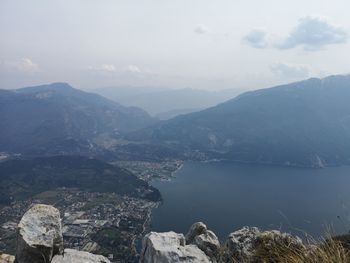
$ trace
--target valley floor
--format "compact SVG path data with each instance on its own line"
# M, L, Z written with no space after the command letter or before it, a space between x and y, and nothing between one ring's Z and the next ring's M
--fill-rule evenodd
M138 262L138 252L136 248L137 243L147 231L150 225L151 213L154 208L158 206L158 202L151 201L144 199L131 197L110 193L84 191L80 189L66 188L56 188L58 189L43 192L34 196L30 199L18 201L14 201L10 204L5 206L0 206L0 252L14 254L16 249L17 225L24 213L34 204L42 203L53 205L61 211L65 247L104 255L109 258L112 262ZM175 171L180 168L182 163L180 161L158 162L125 161L123 162L118 162L118 165L129 170L138 177L146 181L154 179L169 180Z

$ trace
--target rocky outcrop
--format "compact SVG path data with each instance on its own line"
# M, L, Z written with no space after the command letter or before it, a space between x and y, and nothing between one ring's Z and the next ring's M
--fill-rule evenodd
M0 263L13 263L15 261L15 257L11 255L5 254L0 253Z
M293 254L307 255L311 250L310 246L306 247L299 238L277 231L261 231L257 228L251 227L245 227L230 234L222 246L214 232L210 231L205 224L198 222L192 225L186 236L173 232L158 233L152 232L146 235L143 240L140 258L140 263L230 263L237 262L251 263L286 262L279 257L287 251L292 251ZM59 211L52 206L44 205L35 205L24 214L18 226L18 240L16 258L0 253L0 263L112 263L103 256L71 249L63 249L63 243L61 221ZM86 248L92 248L95 244L91 244Z
M195 222L190 228L187 234L186 235L186 242L191 243L194 241L195 237L203 233L207 230L207 226L204 223L200 222Z
M264 262L260 260L260 256L264 256L268 255L272 251L277 248L287 248L294 251L304 251L306 248L298 237L294 237L289 234L274 230L272 231L265 231L261 232L258 228L252 227L246 227L234 232L229 235L225 244L225 259L232 258L239 262Z
M199 222L192 225L185 239L182 234L178 234L173 232L160 233L152 232L144 237L143 244L143 248L141 258L141 263L150 263L193 262L231 263L235 262L242 263L266 263L267 257L270 262L282 262L274 258L274 252L281 248L282 254L285 250L305 253L307 249L299 238L277 231L261 231L257 228L253 227L245 227L230 234L222 247L217 237L212 231L208 230L205 224Z
M205 262L219 262L220 243L216 235L212 231L208 230L206 225L201 222L197 222L191 226L191 227L185 238L183 234L178 234L174 232L158 233L152 232L145 236L143 240L143 248L141 254L141 262L145 263L190 262L196 263Z
M51 262L52 263L111 263L108 259L103 256L99 255L95 255L88 252L79 251L71 249L65 249L63 255L58 255L54 256Z
M63 241L60 214L58 210L52 206L39 204L40 205L35 205L26 212L22 218L18 226L18 241L16 254L16 258L6 255L0 255L0 263L53 263L111 263L108 259L103 256L70 249L63 250Z
M54 255L63 253L63 240L61 226L60 214L58 210L51 206L39 204L34 206L25 213L18 226L18 239L16 255L16 263L29 263L34 262L39 263L44 262L42 263L50 262Z
M232 257L237 259L238 260L243 261L253 257L254 253L254 249L256 240L260 232L258 228L252 227L253 228L245 227L235 232L234 232L229 235L225 244L226 252L229 257Z
M186 241L183 234L178 234L174 232L170 232L162 233L151 232L144 237L143 242L143 246L141 254L141 263L176 263L180 262L197 263L207 263L211 262L204 252L195 245L186 245Z
M219 261L220 244L219 240L215 233L207 229L207 227L204 223L200 222L196 222L198 223L193 224L190 229L186 236L186 243L189 244L193 244L195 245L200 249L209 257L212 262L217 262L218 259Z

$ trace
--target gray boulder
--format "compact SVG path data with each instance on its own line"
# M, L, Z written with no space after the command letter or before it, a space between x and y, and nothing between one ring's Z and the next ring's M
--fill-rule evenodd
M50 262L54 255L63 253L63 239L62 235L60 213L56 208L48 205L38 204L40 205L35 205L26 212L22 218L18 226L18 236L16 256L16 263L43 263Z
M13 263L15 259L15 257L11 255L7 254L0 253L0 263Z
M258 228L254 227L246 227L234 232L229 235L225 244L226 259L233 259L238 262L265 262L260 259L259 253L263 253L265 256L278 247L283 247L288 248L294 251L301 251L307 249L303 244L301 239L297 237L294 237L289 234L274 230L272 231L265 231L261 232ZM271 261L273 257L271 253Z
M211 260L211 261L216 262L219 258L220 247L220 243L218 238L212 231L208 230L206 225L205 224L201 222L196 222L198 223L193 224L190 229L186 236L186 243L195 245L203 251Z
M186 245L186 241L183 234L178 234L174 232L170 232L162 233L151 232L144 237L142 246L143 246L141 254L141 263L176 263L180 262L193 263L207 263L211 262L204 252L195 245Z
M252 258L254 254L255 250L255 245L257 237L261 232L255 227L245 227L234 232L229 235L225 244L225 247L229 257L237 259L239 261L246 261Z
M54 256L51 262L52 263L111 263L108 259L103 256L99 255L95 255L88 252L79 251L71 249L65 249L63 255L58 255Z
M194 241L195 237L202 234L206 231L207 231L207 227L204 223L200 222L195 222L190 228L187 234L186 235L186 242L188 243L192 243Z

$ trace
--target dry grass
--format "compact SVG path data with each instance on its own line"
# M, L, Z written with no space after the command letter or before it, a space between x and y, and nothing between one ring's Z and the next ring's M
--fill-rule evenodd
M341 242L331 239L326 241L321 245L309 245L303 249L296 249L287 245L281 245L273 247L269 247L269 250L265 250L262 248L257 251L256 258L255 262L278 263L350 263L350 251L346 248L345 248Z
M238 263L350 263L350 246L347 239L345 244L342 239L343 238L337 239L329 238L321 242L317 242L314 240L309 241L307 245L296 245L295 243L283 242L271 243L271 239L268 238L259 240L259 245L253 256L246 260L239 260L232 258L230 259L223 257L221 262ZM223 256L226 253L222 253Z

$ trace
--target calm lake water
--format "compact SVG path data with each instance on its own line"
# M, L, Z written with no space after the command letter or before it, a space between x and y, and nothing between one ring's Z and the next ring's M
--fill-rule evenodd
M153 211L152 226L153 231L173 231L186 233L193 222L202 221L222 239L226 237L229 233L246 225L259 227L265 229L280 229L300 235L305 231L313 236L317 236L325 232L327 226L333 225L334 232L345 233L350 230L350 166L316 169L293 168L237 164L224 162L210 163L188 162L176 174L176 178L169 182L155 181L151 183L160 190L164 200L162 205Z

